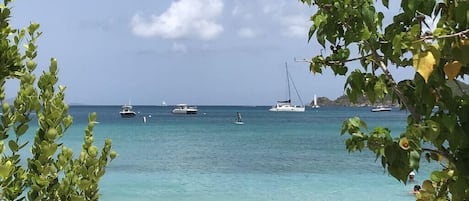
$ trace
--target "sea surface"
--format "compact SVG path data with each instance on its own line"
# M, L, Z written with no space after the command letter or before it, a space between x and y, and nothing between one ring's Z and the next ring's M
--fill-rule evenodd
M399 136L404 130L407 113L396 108L390 112L371 113L369 108L335 107L309 108L303 113L285 113L269 112L267 106L199 106L199 113L195 115L171 115L172 106L133 106L138 115L133 118L121 118L119 114L120 106L70 106L70 112L74 119L74 123L62 140L66 146L71 147L76 155L79 153L89 112L98 112L98 123L95 128L95 141L100 148L104 144L104 138L111 138L113 142L113 149L118 152L118 157L110 163L100 185L101 201L129 201L133 200L146 201L354 201L371 200L375 201L416 200L410 192L414 184L402 184L389 175L370 151L347 153L344 143L348 135L340 136L340 129L343 121L350 117L359 116L366 121L370 129L376 126L386 126L391 128L393 136ZM422 162L421 167L415 179L422 181L436 165ZM241 112L245 125L234 124L236 112Z

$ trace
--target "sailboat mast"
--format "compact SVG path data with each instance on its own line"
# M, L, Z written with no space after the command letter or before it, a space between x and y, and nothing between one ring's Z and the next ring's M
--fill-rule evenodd
M290 77L289 75L287 63L285 63L286 77L287 84L288 94L288 101L291 102L291 98L290 85L290 79L289 81Z

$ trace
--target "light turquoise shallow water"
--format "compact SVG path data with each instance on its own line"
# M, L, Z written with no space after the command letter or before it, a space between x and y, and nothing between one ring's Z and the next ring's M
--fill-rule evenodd
M170 114L171 107L134 106L138 116L131 119L121 119L118 114L120 106L73 106L70 113L75 117L75 123L64 139L66 145L70 146L78 152L89 112L98 112L98 124L95 129L95 139L99 146L105 137L112 137L113 147L119 154L118 158L111 163L101 183L102 201L125 201L129 200L154 201L292 201L349 201L372 200L376 201L407 200L415 200L409 193L413 185L404 185L388 175L370 152L356 153L348 153L344 146L345 136L339 136L341 124L346 118L358 115L368 123L370 127L381 125L389 126L396 137L403 131L407 114L401 111L373 113L367 108L324 107L317 110L309 109L304 113L278 113L268 112L268 107L232 107L212 106L199 107L199 114L187 116ZM436 165L424 163L416 179L422 179L429 174L429 168ZM241 112L245 125L234 125L235 112ZM142 122L145 115L147 122Z

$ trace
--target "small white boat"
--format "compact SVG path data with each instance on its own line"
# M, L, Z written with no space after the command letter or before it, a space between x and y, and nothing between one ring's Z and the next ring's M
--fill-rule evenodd
M172 113L177 114L197 114L198 110L196 106L190 106L186 104L177 104L173 110L172 109Z
M127 105L123 105L121 110L120 113L121 117L126 118L130 118L136 116L136 112L132 111L132 107L133 106L125 104Z
M238 125L242 125L245 123L242 121L241 114L238 112L237 111L236 118L236 119L234 123Z
M305 112L305 106L304 106L300 96L290 75L288 69L287 64L285 64L287 82L288 98L288 100L279 101L269 109L269 111L276 112ZM301 105L293 105L291 102L290 86L290 82L291 82L299 99L301 103Z
M381 106L377 106L371 109L372 112L381 112L388 111L392 111L392 108L390 107L379 105Z

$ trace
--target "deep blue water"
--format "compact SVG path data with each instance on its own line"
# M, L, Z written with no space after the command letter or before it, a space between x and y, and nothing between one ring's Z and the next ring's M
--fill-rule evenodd
M181 201L179 200L202 201L226 200L231 201L279 201L372 200L376 201L395 200L415 200L408 192L413 186L401 184L385 172L379 162L375 162L375 156L369 151L350 153L346 151L344 143L347 136L340 136L340 128L345 119L357 115L367 122L370 128L377 126L386 126L391 128L394 136L398 136L404 129L407 113L396 109L392 112L372 113L369 108L324 107L317 110L309 109L304 113L281 113L269 112L267 107L199 106L199 115L174 115L170 112L173 107L143 106L134 106L134 110L138 112L136 118L124 119L119 116L120 106L72 106L70 112L74 117L74 123L62 140L78 154L87 124L87 117L90 112L98 112L98 123L95 128L95 141L101 147L106 137L112 138L114 150L118 151L118 157L109 166L100 186L103 201L144 200ZM428 177L429 168L424 163L416 179ZM241 112L245 125L234 125L236 112ZM143 116L148 120L143 123Z

